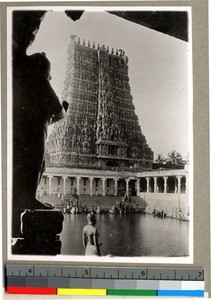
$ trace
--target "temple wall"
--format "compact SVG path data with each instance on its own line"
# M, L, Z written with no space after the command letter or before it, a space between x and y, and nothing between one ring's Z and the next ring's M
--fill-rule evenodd
M189 203L188 194L179 194L173 193L169 194L157 193L139 193L138 195L141 197L146 201L148 205L146 208L146 212L152 214L154 210L158 211L162 211L162 210L170 217L177 218L181 217L187 220L189 220Z

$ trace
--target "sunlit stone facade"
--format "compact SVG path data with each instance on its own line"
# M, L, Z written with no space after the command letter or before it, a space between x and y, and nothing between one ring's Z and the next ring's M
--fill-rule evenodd
M68 112L64 119L57 123L49 138L48 145L48 151L51 163L59 165L100 167L105 166L124 168L136 167L145 169L150 168L153 160L153 153L146 141L145 137L142 132L136 115L130 88L128 73L128 57L124 55L124 51L120 50L110 50L104 46L91 46L89 41L86 46L84 40L82 44L79 38L76 43L76 38L72 36L68 51L67 68L62 99L69 102L69 107Z

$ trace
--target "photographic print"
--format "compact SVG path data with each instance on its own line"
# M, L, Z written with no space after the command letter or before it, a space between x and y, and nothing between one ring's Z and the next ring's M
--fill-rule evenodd
M192 256L192 74L191 10L186 7L43 7L15 7L8 9L8 49L8 157L8 216L9 256L13 259L42 259L90 261L127 262L191 262Z

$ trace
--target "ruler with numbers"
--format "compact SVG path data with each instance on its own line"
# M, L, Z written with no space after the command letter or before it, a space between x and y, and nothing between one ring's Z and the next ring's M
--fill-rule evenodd
M112 295L131 296L135 295L150 296L189 296L204 297L204 269L182 269L160 268L114 267L92 267L66 266L32 265L6 265L6 274L7 292L15 294L46 294L69 295L96 295L101 296Z

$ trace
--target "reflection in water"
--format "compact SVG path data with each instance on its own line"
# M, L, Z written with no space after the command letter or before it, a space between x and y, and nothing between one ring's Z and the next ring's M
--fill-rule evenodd
M187 222L169 218L165 219L161 219L150 215L136 215L132 214L128 215L106 215L97 215L97 226L100 236L99 242L102 243L101 250L102 256L110 254L114 256L153 256L174 257L185 256L189 255L188 246L189 223ZM86 215L72 214L74 215L65 215L62 233L59 235L62 242L62 250L61 254L66 255L84 255L84 251L82 243L82 229L87 223Z

